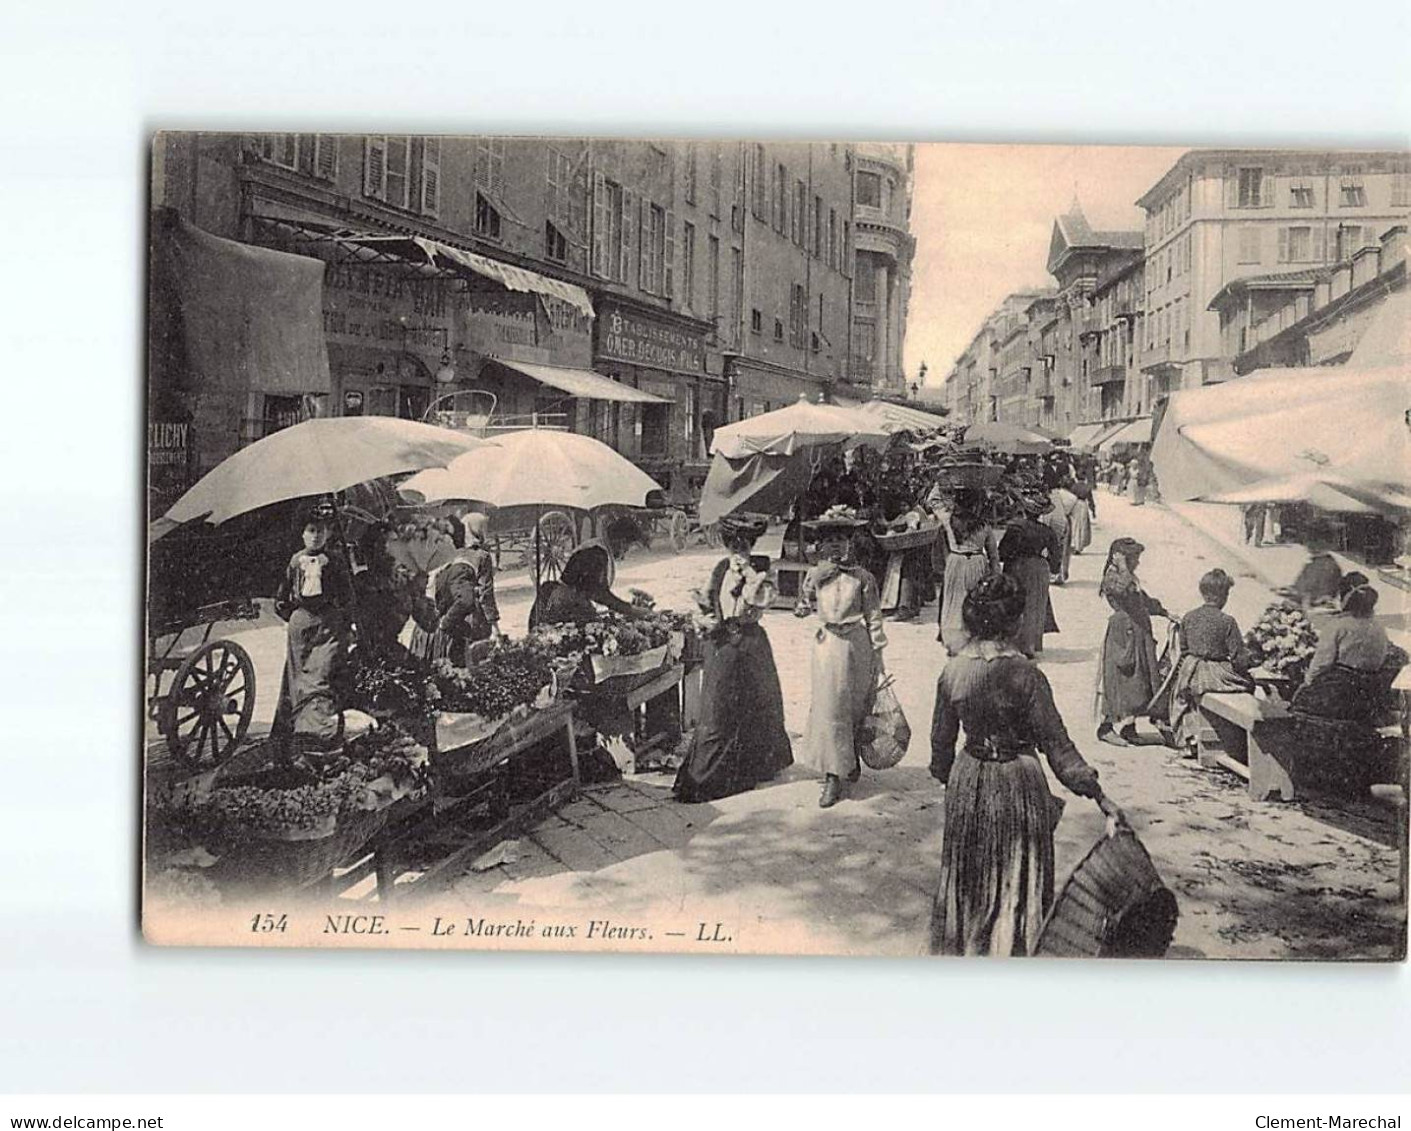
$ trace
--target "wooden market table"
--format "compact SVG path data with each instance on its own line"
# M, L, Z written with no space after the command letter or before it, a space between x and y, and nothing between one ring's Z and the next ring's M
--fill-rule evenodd
M388 823L355 865L332 880L333 892L345 891L372 875L376 881L374 891L380 904L391 903L395 891L413 888L420 894L438 889L458 875L457 869L497 843L527 828L575 795L581 780L578 752L573 728L574 702L561 700L523 719L509 723L489 738L466 747L436 751L431 757L436 786L420 807L401 821ZM551 743L556 743L558 753L566 756L569 774L542 781L532 797L516 802L509 795L506 775L494 772L532 752L540 752ZM473 810L485 806L495 819L490 826L467 832L464 824ZM405 866L414 849L440 853L430 865L420 868ZM397 885L397 877L415 869L416 878Z

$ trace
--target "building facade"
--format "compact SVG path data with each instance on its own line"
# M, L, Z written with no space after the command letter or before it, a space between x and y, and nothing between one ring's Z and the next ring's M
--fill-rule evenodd
M1268 367L1404 364L1411 356L1411 294L1407 288L1408 226L1398 225L1386 230L1376 245L1363 246L1346 259L1316 271L1298 272L1278 286L1263 277L1237 281L1222 290L1210 304L1220 320L1223 340L1232 354L1234 371L1240 375Z
M1012 419L1068 435L1079 424L1151 415L1172 391L1230 378L1248 370L1252 346L1267 341L1276 314L1282 330L1327 303L1334 287L1354 288L1375 275L1371 261L1386 262L1385 237L1401 232L1411 211L1411 157L1402 151L1318 152L1256 150L1196 150L1183 155L1138 202L1147 215L1143 232L1092 230L1077 203L1054 223L1047 265L1058 286L1056 303L1034 305L1038 344L1026 362L1016 356L1018 336L1006 336L1011 354L1001 368L1030 368L1029 396L1020 399L1013 377L1006 377L997 416L987 414L974 359L989 330L983 330L962 355L947 382L953 408L965 419Z
M1321 266L1350 258L1360 248L1377 244L1383 232L1411 216L1411 157L1399 151L1337 152L1249 150L1197 150L1186 154L1137 202L1146 212L1143 347L1143 367L1162 393L1234 377L1233 356L1222 339L1219 315L1209 307L1218 292L1239 278Z
M910 150L815 143L670 142L389 135L171 133L158 136L153 157L153 207L216 237L321 260L330 386L301 396L251 391L236 418L203 439L198 466L207 469L241 444L311 413L422 416L433 403L482 404L502 423L551 423L599 437L649 470L675 494L689 492L704 476L711 434L720 424L798 400L865 395L899 387L910 272Z

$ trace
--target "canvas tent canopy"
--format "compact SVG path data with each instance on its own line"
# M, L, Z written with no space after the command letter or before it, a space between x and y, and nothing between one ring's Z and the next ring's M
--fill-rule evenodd
M909 406L881 400L871 400L860 406L860 411L881 421L885 429L890 432L901 431L913 431L928 432L935 431L947 426L947 421L944 417Z
M1379 509L1399 509L1411 491L1411 367L1404 364L1371 368L1338 367L1264 370L1232 382L1173 394L1153 447L1152 460L1165 498L1176 500L1238 501L1233 494L1249 487L1275 501L1293 492L1304 501L1315 501L1307 494L1317 483L1345 495L1350 489L1358 503Z

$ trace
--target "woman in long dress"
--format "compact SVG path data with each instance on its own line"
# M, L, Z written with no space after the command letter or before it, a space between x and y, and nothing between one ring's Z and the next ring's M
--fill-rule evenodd
M1102 794L1096 770L1087 765L1068 736L1045 675L1010 643L1025 606L1026 592L1012 575L998 575L983 579L964 600L964 618L973 640L942 670L937 686L932 732L931 775L946 785L940 880L931 915L931 954L1021 956L1033 954L1054 896L1054 831L1061 806L1051 793L1037 754L1041 749L1059 782L1075 794L1092 798L1111 819L1122 821L1121 812ZM958 737L963 729L965 745L957 752Z
M1317 647L1304 683L1295 694L1290 707L1296 712L1340 720L1371 721L1385 703L1393 681L1407 656L1391 645L1384 629L1373 618L1378 596L1363 574L1349 574L1342 594L1342 611L1329 619L1320 632Z
M1115 746L1141 744L1136 731L1136 717L1147 714L1158 689L1156 646L1151 624L1152 615L1173 619L1161 603L1145 593L1135 573L1145 546L1126 536L1112 542L1098 591L1112 610L1099 655L1097 699L1098 738Z
M1151 716L1164 721L1169 730L1171 744L1193 756L1196 750L1199 727L1198 708L1201 696L1207 693L1247 691L1253 686L1247 674L1250 658L1237 622L1223 610L1234 581L1223 569L1213 569L1202 576L1198 585L1204 604L1181 617L1179 635L1179 657L1151 706Z
M857 782L862 770L855 743L856 729L870 712L882 670L882 651L887 644L876 584L871 575L851 564L851 537L858 524L855 520L819 520L808 525L818 534L820 563L810 570L803 583L796 615L804 616L816 611L818 624L811 656L811 702L800 761L825 775L819 806L829 808L841 798L844 782Z
M1016 630L1015 645L1027 656L1032 657L1043 650L1044 633L1058 631L1048 594L1050 577L1061 562L1061 548L1052 530L1039 520L1052 505L1046 496L1029 496L1024 499L1024 516L1010 524L999 544L999 556L1005 571L1019 581L1025 592L1025 606Z
M1041 519L1053 531L1060 550L1058 563L1051 571L1050 580L1052 584L1064 584L1068 581L1072 548L1073 524L1072 512L1078 507L1078 497L1061 484L1051 489L1049 496L1051 508Z
M1067 486L1068 491L1074 495L1076 501L1069 515L1071 525L1070 546L1072 554L1081 554L1092 542L1092 486L1085 478L1080 477L1071 481Z
M710 801L748 790L771 779L793 762L791 744L785 728L782 691L769 639L759 621L776 596L765 562L752 559L749 552L767 525L761 520L726 518L720 524L729 557L716 564L700 603L709 620L713 649L703 668L700 714L689 754L675 779L674 796L680 802Z
M279 741L310 749L330 749L341 745L346 734L340 693L351 629L352 581L342 547L333 542L335 512L330 505L321 505L311 512L302 531L303 547L290 558L274 604L277 614L288 623L286 656L272 732Z
M963 606L965 598L982 579L992 572L985 546L987 529L971 516L957 513L950 521L956 540L955 548L947 555L943 586L940 636L948 656L955 656L969 643L970 637L963 620Z

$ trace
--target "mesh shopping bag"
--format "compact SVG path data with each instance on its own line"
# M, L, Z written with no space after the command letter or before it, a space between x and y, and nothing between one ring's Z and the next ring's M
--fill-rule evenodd
M856 741L859 758L871 769L885 769L897 765L906 754L911 738L911 729L893 687L894 679L888 674L879 685L871 711L858 727Z

